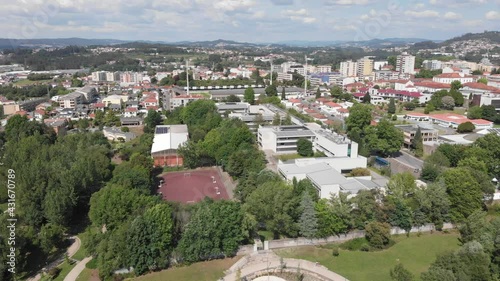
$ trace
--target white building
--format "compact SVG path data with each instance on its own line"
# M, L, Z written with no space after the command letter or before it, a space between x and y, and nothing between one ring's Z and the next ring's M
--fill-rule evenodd
M292 74L290 73L279 72L277 76L277 80L280 82L283 81L291 81L293 78Z
M439 83L450 84L455 81L460 81L462 85L463 84L467 83L474 82L474 77L472 76L466 75L463 73L443 73L434 77L433 76L433 81Z
M181 156L177 153L178 148L182 145L187 142L188 138L188 129L187 125L162 125L156 126L151 151L151 155L154 160L154 166L180 166L183 164L183 160Z
M328 65L320 65L316 66L316 72L324 73L328 73L332 72L332 67Z
M401 73L413 74L416 72L414 71L415 65L415 56L409 55L409 54L405 52L400 55L397 56L396 67L396 71L400 72Z
M297 159L285 163L281 162L278 165L278 172L287 180L292 181L294 177L296 180L309 179L318 191L318 195L322 198L329 199L333 195L337 195L341 192L348 193L351 197L356 195L359 191L379 188L380 185L372 181L370 176L366 177L347 177L342 174L349 172L355 168L366 168L367 158L360 156L355 158L343 157L315 158Z
M312 142L313 142L315 138L315 134L310 130L304 126L296 125L288 125L286 126L263 126L258 129L258 142L263 150L270 150L275 153L282 154L289 154L297 152L297 140L304 138Z
M422 64L422 68L430 70L435 70L442 69L442 62L438 60L424 60Z
M350 60L350 61L341 62L340 65L340 72L343 76L347 77L351 77L356 76L357 72L357 62L354 62Z
M388 61L375 61L374 64L374 70L382 70L383 67L387 65L388 65Z

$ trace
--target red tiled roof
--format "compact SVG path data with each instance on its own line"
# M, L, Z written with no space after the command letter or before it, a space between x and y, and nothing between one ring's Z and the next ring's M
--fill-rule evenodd
M328 102L324 104L327 106L333 108L339 108L342 106L334 102Z
M137 112L137 108L131 107L127 107L125 110L125 112Z
M402 91L398 90L390 89L382 89L378 90L378 93L386 93L390 94L406 96L413 97L418 97L422 96L422 94L417 92Z
M451 113L447 113L443 114L433 114L429 115L431 118L444 121L446 122L450 122L458 124L461 124L469 121L475 125L486 125L494 123L492 122L487 120L481 119L469 119L465 116L457 114Z
M427 81L422 81L420 82L414 82L414 86L417 87L424 87L438 89L445 89L450 88L452 87L448 84L441 83L437 82Z
M485 90L490 91L496 91L500 90L500 89L495 87L486 85L482 83L476 82L470 82L468 83L464 83L463 86L465 87L469 87L469 88Z
M330 101L328 100L330 99L319 97L321 98L317 98L316 101L320 102L324 102L322 103L327 102Z
M92 106L95 108L104 108L105 106L105 104L103 103L94 103Z
M344 108L341 108L337 109L337 112L343 113L347 113L350 111L348 109Z
M354 82L356 83L351 83L344 86L346 87L361 87L365 86L364 84L359 82Z
M461 73L442 73L444 74L440 74L434 77L441 78L464 78L471 77L473 76L469 76L465 75L463 76L459 74Z
M310 108L306 109L305 108L305 112L310 113L315 113L316 111L312 109L308 109Z
M301 100L299 99L289 99L289 102L294 103L301 103Z
M430 115L418 112L411 112L406 114L407 116L422 117L427 117Z
M38 109L34 111L36 113L40 115L44 115L45 113L45 111L40 109Z

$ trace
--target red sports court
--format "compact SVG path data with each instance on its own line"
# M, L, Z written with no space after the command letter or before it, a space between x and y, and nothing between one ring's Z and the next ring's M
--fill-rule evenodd
M164 200L186 203L193 203L201 201L206 197L209 197L215 200L226 199L230 199L217 169L213 169L194 170L178 172L169 172L163 176L163 182L160 187L159 190L162 194Z

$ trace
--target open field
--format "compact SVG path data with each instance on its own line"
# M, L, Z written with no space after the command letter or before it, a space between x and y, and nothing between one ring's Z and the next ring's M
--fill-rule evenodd
M466 112L466 109L462 108L456 108L452 111L453 110L439 110L433 111L429 114L439 114L450 113L454 113L462 115ZM423 107L418 107L411 111L405 110L404 110L401 112L396 111L396 115L403 115L414 112L424 113L425 108Z
M459 247L458 234L454 233L448 234L439 234L423 234L418 238L416 234L409 237L402 235L392 237L397 243L389 249L381 251L373 252L349 251L340 249L340 254L337 258L332 256L332 250L313 246L309 246L296 248L277 250L277 254L286 258L295 258L318 262L333 271L342 275L352 281L360 281L364 280L379 281L384 281L391 280L389 274L390 271L399 261L416 276L416 280L420 280L420 274L428 269L429 265L435 260L437 254L456 249Z
M168 269L163 271L153 273L136 278L131 279L129 280L146 281L190 281L194 280L201 281L212 281L217 280L224 276L224 271L228 269L242 257L234 257L225 259L196 263L189 266Z
M14 85L19 86L27 86L31 85L42 84L47 83L52 81L52 79L44 80L40 80L32 81L28 79L21 79L23 80L16 81L14 84Z

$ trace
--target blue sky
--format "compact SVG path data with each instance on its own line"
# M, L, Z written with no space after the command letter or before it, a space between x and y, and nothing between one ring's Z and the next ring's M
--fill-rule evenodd
M59 38L63 37L108 38L130 40L157 40L173 42L187 40L195 41L204 40L225 39L250 42L275 42L291 40L325 41L340 40L364 40L376 38L403 37L414 37L430 39L446 39L469 32L481 32L485 30L498 30L500 26L500 0L429 0L423 1L391 0L387 1L373 0L0 0L0 27L2 31L0 37L17 38Z

